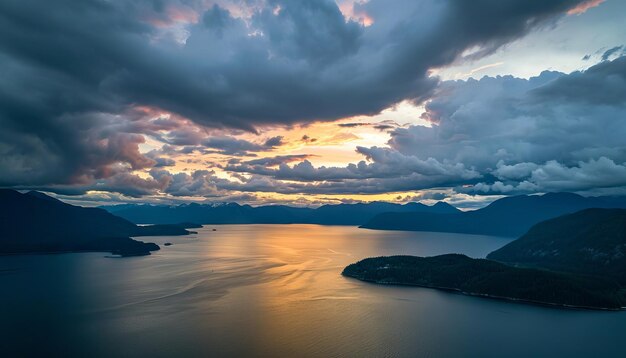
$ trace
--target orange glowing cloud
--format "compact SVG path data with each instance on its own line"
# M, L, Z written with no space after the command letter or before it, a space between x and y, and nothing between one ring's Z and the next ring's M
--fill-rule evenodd
M199 14L194 10L190 8L186 7L173 7L168 7L167 12L169 17L172 21L188 23L198 23Z
M344 0L337 2L338 7L346 20L350 20L355 21L366 27L370 26L374 23L374 19L362 9L355 5L365 4L368 0Z
M570 15L579 15L586 12L586 11L590 9L598 6L604 2L606 0L590 0L585 2L584 2L569 10L568 10L567 14Z
M167 28L175 25L176 24L194 24L198 22L199 18L199 13L195 10L189 7L168 6L163 17L163 15L147 14L144 20L153 26L159 28Z

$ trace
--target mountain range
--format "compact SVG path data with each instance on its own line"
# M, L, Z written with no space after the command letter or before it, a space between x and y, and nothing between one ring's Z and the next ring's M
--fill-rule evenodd
M477 210L447 214L420 212L412 212L380 213L360 227L371 229L447 232L515 237L523 234L534 225L542 221L589 208L626 208L626 197L585 197L571 193L549 193L542 195L525 195L506 197L495 201L483 208Z
M303 208L280 205L272 205L255 207L233 203L215 204L201 204L195 203L172 206L141 204L129 204L100 207L116 215L138 224L172 224L182 222L192 222L200 224L289 224L296 223L330 225L361 225L377 215L385 212L447 214L460 213L458 209L444 202L439 202L431 206L416 202L408 203L403 205L385 202L373 202L369 203L326 205L317 208Z
M174 235L185 235L191 233L179 225L171 225L139 226L99 208L87 208L70 205L39 192L20 193L14 190L0 189L0 254L21 253L39 253L81 251L102 251L125 255L135 255L146 254L160 248L155 244L138 241L129 238L139 236Z

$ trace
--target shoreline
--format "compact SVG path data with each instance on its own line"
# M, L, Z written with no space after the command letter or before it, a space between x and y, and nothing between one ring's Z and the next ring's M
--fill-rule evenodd
M150 256L152 251L146 251L145 253L125 255L121 254L116 254L111 251L115 250L91 250L87 249L85 250L75 250L53 251L36 251L14 252L0 252L0 257L7 256L15 256L40 255L53 255L66 254L89 253L106 253L112 255L118 255L114 258L121 257L146 256ZM158 251L157 249L153 251Z
M566 310L588 310L610 312L615 312L626 311L626 307L615 308L571 305L516 298L512 297L498 296L486 294L467 292L457 288L428 285L415 284L398 282L370 280L363 278L343 273L340 274L345 277L372 284L394 286L417 287L432 289L472 297L484 298L508 302L526 304Z

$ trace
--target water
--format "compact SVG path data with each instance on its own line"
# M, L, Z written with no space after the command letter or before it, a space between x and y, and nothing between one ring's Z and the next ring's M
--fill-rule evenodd
M373 231L349 227L305 225L229 225L203 228L194 236L147 238L159 243L172 242L173 246L165 247L151 256L117 259L99 253L0 257L0 356L180 356L369 357L458 357L621 356L626 347L626 313L563 310L470 297L423 288L380 286L342 277L340 273L344 266L365 257L398 254L431 255L456 252L479 258L507 243L510 239L459 234Z

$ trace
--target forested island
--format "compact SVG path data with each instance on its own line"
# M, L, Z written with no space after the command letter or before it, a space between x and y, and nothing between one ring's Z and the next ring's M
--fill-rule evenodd
M626 305L626 300L619 284L612 280L595 277L554 272L538 269L514 267L490 260L482 259L474 259L458 254L447 254L433 257L399 256L368 258L347 266L341 273L345 276L380 284L410 285L447 290L469 295L556 306L576 308L618 310Z

